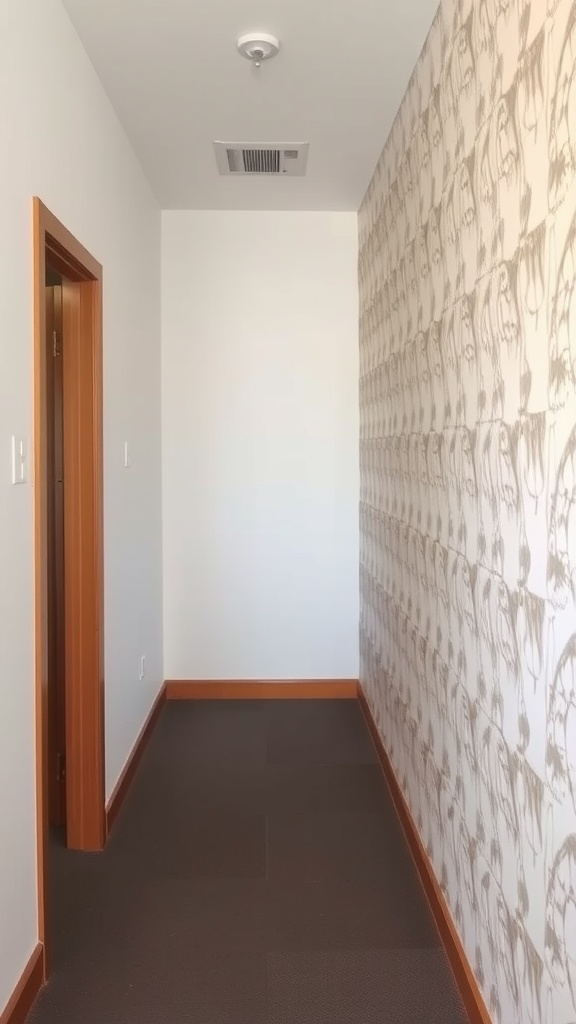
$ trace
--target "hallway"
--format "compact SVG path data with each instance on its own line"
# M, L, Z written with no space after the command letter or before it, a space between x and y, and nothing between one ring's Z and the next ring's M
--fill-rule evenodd
M465 1024L467 1020L356 700L168 702L165 706L104 854L69 853L55 838L52 854L53 957L51 978L32 1011L28 1024L354 1024Z

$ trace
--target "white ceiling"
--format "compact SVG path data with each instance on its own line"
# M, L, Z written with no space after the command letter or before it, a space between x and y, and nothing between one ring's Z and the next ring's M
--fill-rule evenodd
M163 209L357 210L372 174L436 10L437 0L274 0L62 0L137 153ZM211 142L215 141L311 142L307 174L302 178L220 178ZM238 35L253 30L267 31L280 37L281 53L257 71L235 51Z

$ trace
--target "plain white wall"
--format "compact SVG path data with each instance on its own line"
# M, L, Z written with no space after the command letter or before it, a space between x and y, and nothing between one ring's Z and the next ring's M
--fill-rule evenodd
M162 214L162 353L164 624L165 677L170 678L332 678L358 676L358 411L357 216L352 213L169 212Z
M32 195L37 194L104 266L105 574L106 724L107 793L111 791L162 680L160 365L160 212L138 163L59 0L2 0L0 11L0 135L2 150L0 169L0 460L0 805L3 814L0 841L0 1014L37 941L33 627L32 486L10 486L10 435L31 437L32 426ZM132 469L123 470L123 440L132 445ZM145 681L138 682L139 654L148 655Z

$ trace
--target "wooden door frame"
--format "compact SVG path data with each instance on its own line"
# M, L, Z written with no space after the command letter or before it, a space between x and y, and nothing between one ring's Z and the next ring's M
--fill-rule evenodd
M47 429L45 272L46 262L63 276L64 391L65 645L67 842L74 850L102 850L106 837L104 763L103 543L102 404L102 267L36 196L33 200L34 394L34 452L33 471L35 623L36 766L39 939L47 949L48 772L47 668L48 664L47 525Z
M62 756L66 751L64 673L64 581L63 486L63 451L62 296L62 278L46 266L46 282L53 275L58 277L58 285L47 283L45 290L46 302L46 362L47 458L48 542L47 546L48 564L48 770L48 813L50 825L66 826L66 780L62 776Z

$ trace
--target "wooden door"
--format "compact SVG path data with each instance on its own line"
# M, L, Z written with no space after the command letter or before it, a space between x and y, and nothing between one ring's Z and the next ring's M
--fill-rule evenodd
M47 422L47 513L48 595L47 615L48 639L48 784L49 822L52 827L66 825L66 729L64 559L63 446L63 369L62 284L54 284L46 286L46 400ZM48 280L56 275L47 275Z
M65 817L67 847L80 850L102 850L106 837L104 750L104 710L102 454L102 267L39 199L33 198L34 298L34 439L33 450L35 629L36 762L38 899L38 931L43 950L45 978L49 970L50 948L48 882L49 824ZM54 330L60 316L62 321L61 356L54 356ZM66 751L66 778L64 786L57 755ZM59 288L48 296L46 286L56 284L47 267L56 271Z

